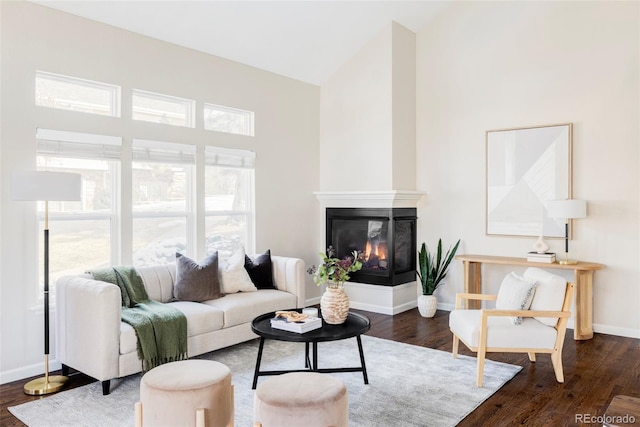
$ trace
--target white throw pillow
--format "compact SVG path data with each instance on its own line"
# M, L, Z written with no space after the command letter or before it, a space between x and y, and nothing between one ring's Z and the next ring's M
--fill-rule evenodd
M240 248L221 266L219 266L219 271L221 290L224 294L228 294L240 292L252 292L257 290L244 266L245 260L245 253L244 248Z
M523 278L519 276L516 273L512 272L504 278L499 290L496 302L496 309L505 310L528 310L533 299L536 286L536 281ZM513 318L514 324L518 325L522 323L522 317L518 316Z
M537 284L535 295L530 308L531 310L554 311L561 311L564 301L567 283L566 279L560 276L535 267L530 267L522 275L530 280L535 280ZM556 326L558 318L542 317L535 317L535 319L549 326Z

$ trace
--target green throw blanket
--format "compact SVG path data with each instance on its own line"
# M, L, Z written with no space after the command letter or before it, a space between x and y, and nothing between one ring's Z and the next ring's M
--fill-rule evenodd
M122 321L131 325L136 332L138 356L143 363L143 371L147 371L161 364L174 361L187 359L187 323L186 318L182 312L166 304L151 300L148 296L141 278L133 267L111 267L90 272L96 280L114 283L120 287L122 299Z

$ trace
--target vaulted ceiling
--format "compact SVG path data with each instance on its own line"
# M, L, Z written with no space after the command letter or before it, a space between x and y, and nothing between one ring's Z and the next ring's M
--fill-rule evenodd
M31 0L32 2L172 43L228 59L310 83L320 85L379 31L393 20L415 32L424 28L450 1L273 1L223 1L211 0L189 1L124 0L88 1Z

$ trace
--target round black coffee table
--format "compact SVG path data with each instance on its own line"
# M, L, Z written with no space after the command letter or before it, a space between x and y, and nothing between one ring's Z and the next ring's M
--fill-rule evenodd
M350 312L345 323L338 325L332 325L324 322L321 328L304 333L296 333L272 328L270 322L275 316L275 311L257 317L252 322L251 328L253 332L260 336L260 340L252 388L256 389L258 377L268 375L278 375L290 372L305 372L309 371L325 373L338 372L363 372L364 384L368 384L368 379L361 339L361 335L370 329L370 322L368 318L362 315ZM305 343L305 369L277 371L261 371L260 367L265 339L269 339ZM361 365L360 367L349 367L322 369L318 367L318 355L317 346L318 342L335 341L355 337L357 341ZM309 357L309 343L312 343L312 358Z

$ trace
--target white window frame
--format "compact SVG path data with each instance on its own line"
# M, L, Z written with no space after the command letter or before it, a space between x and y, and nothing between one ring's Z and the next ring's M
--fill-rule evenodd
M255 152L210 146L205 146L205 169L209 167L241 168L250 170L248 187L249 187L248 209L241 211L228 210L224 211L217 211L205 210L204 215L204 220L206 224L207 217L234 216L245 216L247 227L245 239L245 249L246 253L255 253L255 160L256 156ZM203 189L203 194L205 193L205 189Z
M205 130L226 133L248 136L252 137L255 136L255 113L252 111L229 107L216 104L209 103L205 103L203 110L203 126ZM208 109L224 112L238 114L243 116L246 118L248 131L247 133L235 132L229 132L217 129L212 128L207 126L206 117Z
M183 164L187 166L185 195L186 193L185 211L181 212L136 212L132 202L131 207L132 220L150 218L185 218L186 252L189 256L195 256L195 210L195 157L196 149L194 145L173 143L169 142L138 139L133 139L132 148L132 162L131 167L133 173L133 164L139 162L152 162L170 164ZM134 238L132 229L132 240Z
M37 156L95 160L107 161L111 178L111 209L107 212L71 213L49 212L49 221L108 220L110 225L110 264L115 265L121 263L121 220L119 215L121 203L121 191L120 178L121 174L120 153L122 138L118 137L38 128L36 132ZM38 208L37 214L38 230L44 219L44 211ZM38 253L38 269L42 262L40 258L42 254ZM42 293L38 291L39 299L42 300ZM43 285L38 279L38 285L41 289ZM37 240L41 238L38 232ZM38 203L39 207L45 204ZM40 244L36 244L37 249Z
M131 102L132 114L131 119L137 121L142 121L152 123L191 128L195 128L195 111L196 109L195 100L169 95L137 89L133 89ZM140 107L136 107L134 103L134 98L137 96L154 100L163 101L181 105L185 108L185 125L180 125L168 123L162 123L154 121L135 118L134 115L137 112L141 112ZM168 112L161 112L165 114Z
M113 117L120 117L121 113L121 87L117 85L85 79L37 70L35 80L36 87L39 78L71 84L84 87L104 90L110 93L110 105L108 114L93 113L88 111L77 110L70 108L52 107L48 105L40 104L36 93L35 95L35 105L43 107L89 114L101 115ZM80 106L84 102L76 101L72 102ZM87 101L83 104L90 104Z

